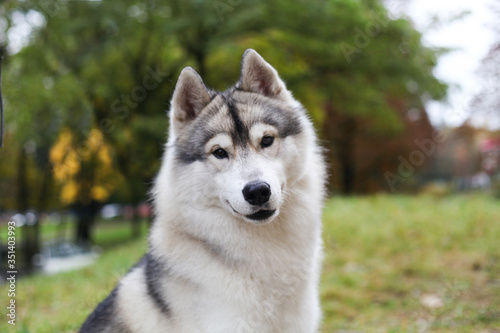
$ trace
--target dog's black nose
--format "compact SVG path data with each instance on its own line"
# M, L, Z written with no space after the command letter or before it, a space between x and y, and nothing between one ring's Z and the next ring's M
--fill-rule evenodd
M265 182L254 182L246 185L243 190L243 195L246 201L253 205L260 205L264 204L269 201L271 194L271 189L269 184Z

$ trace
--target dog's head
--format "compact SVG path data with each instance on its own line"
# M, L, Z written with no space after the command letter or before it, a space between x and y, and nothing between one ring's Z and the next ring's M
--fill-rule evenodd
M181 73L174 91L170 119L170 131L169 144L173 150L173 157L177 175L186 188L177 190L183 191L183 203L191 200L193 209L200 207L215 207L251 223L258 224L269 222L277 216L285 199L288 185L298 179L304 171L304 160L307 154L306 145L301 139L307 119L301 106L292 96L274 68L270 65L254 50L247 50L243 55L240 80L233 88L221 93L208 90L199 75L190 67L185 68Z

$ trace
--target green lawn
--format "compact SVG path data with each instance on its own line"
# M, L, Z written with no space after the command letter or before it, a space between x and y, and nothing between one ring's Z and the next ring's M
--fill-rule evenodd
M500 201L486 196L461 196L438 198L432 197L376 196L353 198L333 198L327 204L324 216L325 255L321 289L324 317L323 332L477 332L500 333ZM147 242L143 239L108 248L93 267L52 276L37 276L19 280L17 286L18 320L15 328L8 327L3 304L0 332L74 332L97 303L109 293L119 279L146 250ZM6 288L2 285L0 300L6 304ZM438 307L424 304L432 299Z

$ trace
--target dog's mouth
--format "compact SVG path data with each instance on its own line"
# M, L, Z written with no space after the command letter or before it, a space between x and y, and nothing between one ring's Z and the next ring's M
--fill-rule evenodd
M227 203L234 213L245 217L250 220L254 221L259 222L266 220L273 216L276 212L278 210L274 209L269 210L263 209L258 211L254 213L248 215L244 215L240 213L232 207L231 203L227 200L226 201Z
M246 215L246 218L256 221L261 221L265 220L269 218L275 214L276 210L261 210L249 215Z

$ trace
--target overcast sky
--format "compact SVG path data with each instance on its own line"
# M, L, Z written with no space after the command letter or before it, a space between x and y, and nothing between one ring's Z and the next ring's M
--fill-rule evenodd
M424 32L424 43L429 46L440 46L452 48L456 50L440 58L435 74L441 79L452 85L449 98L448 104L438 103L429 103L428 109L432 122L436 125L446 124L451 125L461 125L471 113L470 106L470 101L481 86L481 80L477 73L480 64L495 40L495 35L492 28L495 21L491 8L492 0L412 0L405 2L403 10L413 21L417 29ZM472 117L473 124L481 126L488 125L492 127L499 127L500 123L476 115ZM435 16L441 18L444 24L436 26L432 29L427 29L432 23ZM445 22L465 11L471 11L467 16L449 23Z

